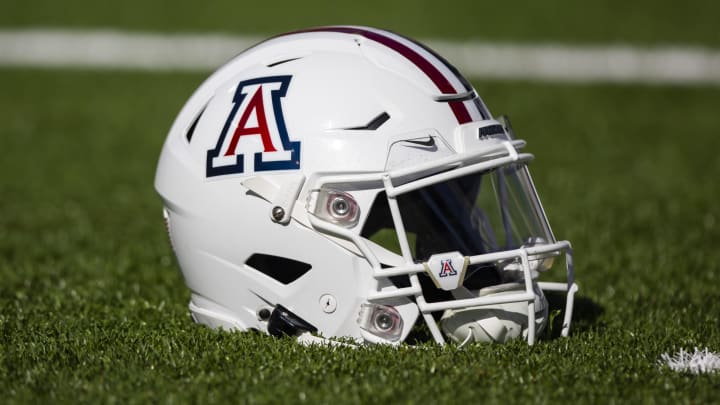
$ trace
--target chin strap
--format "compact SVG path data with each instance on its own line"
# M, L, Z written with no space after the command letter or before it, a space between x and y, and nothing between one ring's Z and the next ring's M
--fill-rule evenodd
M469 327L468 333L465 339L458 347L458 348L462 348L471 341L472 337L473 337L474 333L473 327Z

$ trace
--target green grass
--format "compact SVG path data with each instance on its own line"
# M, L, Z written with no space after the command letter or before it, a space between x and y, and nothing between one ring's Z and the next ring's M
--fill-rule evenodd
M532 42L540 41L659 44L672 43L689 43L720 47L720 33L717 22L720 6L713 0L689 0L681 3L665 0L616 0L589 2L569 0L527 1L517 0L495 1L461 0L449 2L426 0L340 2L324 0L252 2L254 3L227 0L204 2L180 0L104 2L88 0L36 0L31 2L13 1L3 5L0 15L0 26L11 27L53 26L83 28L87 27L177 32L197 31L206 32L254 33L268 35L311 26L334 24L365 24L390 29L412 36L468 39L468 38Z
M720 204L720 167L717 111L720 88L572 85L475 82L493 112L511 114L515 128L538 158L530 165L556 235L573 241L580 290L574 329L569 339L551 339L529 348L522 341L506 345L476 345L463 350L436 347L340 349L308 348L262 335L212 331L192 323L187 312L187 292L170 251L160 213L160 203L152 187L155 164L164 136L177 110L202 79L200 75L0 70L0 297L0 394L4 402L129 403L183 402L276 403L372 403L502 403L539 402L710 403L718 400L720 374L692 376L675 373L657 365L661 353L697 347L720 351Z

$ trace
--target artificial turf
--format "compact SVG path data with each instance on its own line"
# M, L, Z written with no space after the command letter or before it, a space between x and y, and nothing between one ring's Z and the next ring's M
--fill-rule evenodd
M720 351L720 249L720 185L718 88L539 84L535 83L475 81L476 87L494 113L510 113L516 130L537 158L530 167L556 236L573 241L579 292L573 329L568 339L551 337L530 348L520 341L505 345L474 345L461 350L451 347L328 349L300 346L289 340L212 330L192 323L186 307L189 296L172 256L152 182L158 154L173 116L205 75L0 69L0 382L0 395L4 403L216 403L524 403L713 403L720 399L720 373L695 376L676 373L659 364L661 353L697 347Z

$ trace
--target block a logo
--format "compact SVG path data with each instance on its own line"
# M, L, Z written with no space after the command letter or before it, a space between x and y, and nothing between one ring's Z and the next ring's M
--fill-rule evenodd
M233 98L233 106L220 134L215 148L207 150L206 177L210 177L230 174L266 171L300 169L300 141L291 141L288 135L282 110L281 100L286 94L292 75L256 78L239 82Z
M462 255L459 251L434 254L423 265L424 269L433 281L436 287L446 291L450 291L458 288L464 280L467 268L470 263L470 258Z
M445 260L441 260L440 272L438 273L439 277L442 277L453 276L457 275L457 271L454 268L451 259L443 259Z

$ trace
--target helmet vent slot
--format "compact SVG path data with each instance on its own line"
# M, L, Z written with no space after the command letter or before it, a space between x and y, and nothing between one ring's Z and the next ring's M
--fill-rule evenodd
M267 67L273 67L286 63L291 62L302 58L298 57L295 57L297 58L291 58L278 61L268 64Z
M383 112L374 118L364 126L360 126L354 127L342 128L345 130L376 130L386 122L390 119L390 115L386 112Z
M477 95L474 90L470 90L462 93L450 94L445 94L434 97L435 101L440 102L445 102L466 101L471 100L477 98Z
M289 284L300 278L312 268L310 264L283 257L255 253L244 263L249 267L266 275L283 284Z
M188 129L186 133L186 138L188 143L190 143L195 131L197 125L205 110L206 105L203 108L198 114Z

